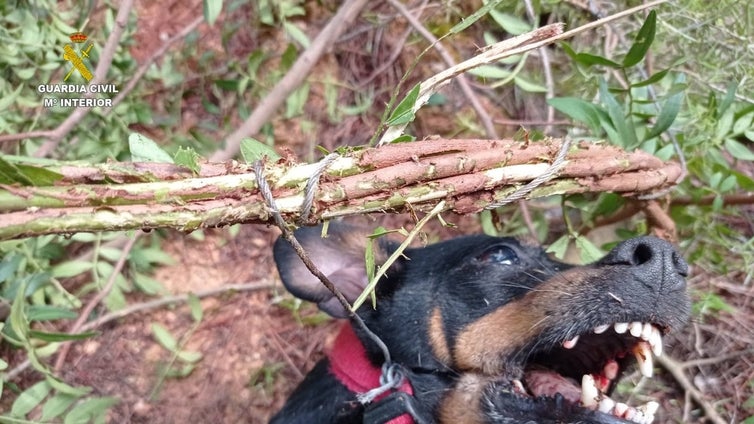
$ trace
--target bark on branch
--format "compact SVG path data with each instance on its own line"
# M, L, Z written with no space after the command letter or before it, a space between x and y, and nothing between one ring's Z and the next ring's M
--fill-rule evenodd
M175 165L155 163L111 163L87 166L71 164L48 167L64 176L56 185L45 187L0 185L0 240L55 233L170 228L184 231L242 223L267 223L271 218L258 190L252 166L233 161L224 163L204 163L196 174ZM399 212L409 207L416 209L432 208L439 200L446 200L446 208L461 213L474 213L505 197L547 170L563 142L557 138L528 144L511 140L458 140L434 139L345 152L329 165L321 179L310 215L312 221L348 215L376 212ZM676 184L682 172L678 164L661 160L644 152L626 152L611 146L583 142L572 145L565 164L555 178L531 191L528 199L557 194L610 191L632 196L663 189ZM270 184L278 208L288 220L299 219L304 198L303 189L319 164L300 164L289 158L265 165L265 177Z

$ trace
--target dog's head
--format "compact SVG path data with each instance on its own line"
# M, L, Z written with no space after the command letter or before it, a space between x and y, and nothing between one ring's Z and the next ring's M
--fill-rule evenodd
M652 355L662 354L662 336L685 323L689 314L689 300L685 290L686 264L669 243L653 237L641 237L623 242L597 263L577 267L553 261L540 248L523 244L513 239L479 235L458 238L421 248L406 250L377 286L376 309L368 302L357 312L388 347L394 360L409 369L449 371L495 384L484 384L484 401L489 404L551 399L559 392L570 406L602 409L625 418L637 413L654 414L650 411L614 405L608 396L625 370L638 363L643 375L652 375ZM364 259L365 231L340 223L330 227L328 238L320 238L320 228L302 228L295 233L321 271L353 302L367 284ZM338 318L348 315L325 287L305 267L285 241L279 240L275 246L275 258L284 284L295 296L317 303L321 309ZM378 264L392 253L397 245L381 240L375 243ZM378 349L367 340L363 342L376 363L382 360Z

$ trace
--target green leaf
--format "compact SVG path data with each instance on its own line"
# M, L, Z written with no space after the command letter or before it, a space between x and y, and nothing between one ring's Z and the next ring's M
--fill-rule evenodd
M41 421L43 422L48 421L61 415L78 399L78 397L60 393L62 394L56 394L45 402L42 408L42 412Z
M637 34L633 44L623 61L623 66L627 68L636 65L644 58L650 47L654 39L656 30L656 13L653 9L648 15L646 20Z
M5 184L11 184L18 183L25 186L32 186L33 184L30 178L26 175L14 164L7 161L0 154L0 183Z
M26 283L25 281L20 284L15 295L14 300L11 306L10 316L9 314L10 329L12 330L22 343L26 343L28 339L27 335L29 330L29 323L24 310L25 308L25 295Z
M728 86L726 93L719 105L717 111L716 117L718 118L722 116L728 109L733 103L735 99L735 96L738 86L737 82L731 82Z
M735 171L731 171L732 174L736 176L738 186L743 190L750 191L754 191L754 179L742 173Z
M41 403L48 395L52 388L47 381L43 380L33 385L18 395L11 408L11 415L15 417L24 417Z
M628 123L624 113L624 110L615 97L610 92L604 79L600 79L600 98L607 108L608 115L617 133L618 138L611 141L629 151L637 147L639 143L636 137L636 133L632 126Z
M488 12L495 22L502 27L505 31L514 36L522 34L532 30L531 25L516 16L506 13L500 12L494 9L492 9Z
M60 393L68 394L68 395L80 397L85 395L91 392L93 388L84 386L80 387L74 387L65 383L50 374L46 375L46 380L52 387L54 389Z
M156 339L163 347L172 352L176 352L178 344L176 340L167 329L158 323L152 323L151 328L152 332Z
M752 128L752 122L754 118L754 112L749 112L751 113L747 113L735 120L734 125L733 123L732 133L736 135L744 133Z
M6 255L4 259L0 263L0 283L6 282L9 278L15 274L24 258L21 254L15 254L11 253Z
M415 141L416 137L411 135L408 135L404 134L390 141L389 144L393 144L409 142Z
M576 121L585 123L593 131L597 132L600 127L600 120L598 110L598 106L575 97L556 97L547 100L547 103L552 106L557 110L575 120Z
M306 83L303 83L287 97L285 101L286 107L285 117L289 119L304 113L304 108L308 100L310 89L310 84Z
M724 144L727 151L736 159L750 161L754 161L754 153L750 149L740 142L734 139L730 138L726 138Z
M596 261L603 257L604 253L587 238L580 235L576 237L575 243L579 251L581 261L584 263L591 263Z
M30 305L27 309L27 316L30 321L52 321L62 319L74 319L78 317L77 313L69 309L63 307L50 305Z
M294 24L288 21L283 21L283 27L285 31L290 37L304 48L308 48L311 43L307 35L299 28Z
M81 340L93 337L98 333L94 332L90 332L71 334L63 333L45 332L31 329L29 332L29 337L48 342L60 342L74 340Z
M164 286L157 280L149 276L139 272L135 272L133 275L132 281L137 288L143 292L149 295L156 295L165 292Z
M199 298L193 293L189 293L187 298L187 302L189 306L191 313L192 319L197 323L201 322L203 318L203 311L201 303Z
M590 67L595 65L604 66L617 69L622 67L620 64L604 57L587 53L579 53L572 59L579 64L586 67Z
M212 26L218 17L222 10L223 2L222 0L203 0L203 12L205 21L207 22L209 26Z
M405 124L413 121L415 117L413 110L419 95L420 84L416 84L408 93L404 99L397 105L387 120L386 124L389 126L393 126Z
M669 68L658 72L654 74L645 80L635 83L631 84L631 88L632 87L636 88L650 85L663 79L667 74L670 70Z
M562 260L565 256L570 241L570 237L567 235L563 235L549 246L546 251L549 253L554 253L555 257Z
M648 132L643 140L647 140L658 136L668 129L674 122L679 112L685 93L683 92L679 92L669 97L662 108L652 129ZM682 79L683 74L679 75Z
M600 65L612 68L621 68L621 65L611 60L604 57L587 53L577 53L568 43L564 42L561 45L566 53L572 60L578 64L588 67L595 65Z
M40 167L23 164L17 164L16 166L19 171L29 178L33 186L50 186L63 178L63 175L53 171Z
M91 270L93 266L93 262L88 262L76 260L72 260L65 262L61 263L52 267L51 271L52 277L57 278L67 278L75 276Z
M455 34L460 32L467 28L481 18L485 16L488 12L492 10L499 4L504 0L497 0L495 1L490 1L478 9L473 13L464 19L459 23L455 25L449 30L449 34Z
M721 115L716 124L715 141L724 139L731 131L733 126L734 120L735 115L733 109L729 109Z
M262 159L263 157L267 157L270 161L277 161L280 157L272 147L255 139L255 138L248 137L241 140L240 150L243 158L246 163L252 163Z
M736 185L737 180L735 175L730 175L724 179L720 184L719 187L719 191L722 192L727 192L733 189Z
M66 416L64 420L64 424L76 424L87 423L91 421L98 422L102 422L102 419L108 411L108 409L119 402L118 398L110 397L100 397L87 399L75 406Z
M183 146L179 147L174 156L174 163L177 165L182 166L191 170L194 175L198 174L201 168L199 162L199 160L201 157L195 150L189 147L184 148Z
M482 65L467 71L471 74L482 78L493 79L503 79L508 77L513 73L510 71L502 68L498 66L492 65Z
M153 141L147 137L137 133L131 133L129 136L129 150L130 150L133 162L149 162L170 163L174 163L170 155L161 148Z
M9 108L13 104L15 103L16 99L21 91L25 86L25 84L19 84L17 88L13 92L9 93L5 93L0 99L0 112L1 112Z
M532 93L542 93L547 92L547 88L543 85L534 83L519 75L514 78L515 85L524 91Z
M192 351L185 351L181 350L177 352L176 351L176 355L181 361L191 363L195 363L201 360L203 356L201 353Z

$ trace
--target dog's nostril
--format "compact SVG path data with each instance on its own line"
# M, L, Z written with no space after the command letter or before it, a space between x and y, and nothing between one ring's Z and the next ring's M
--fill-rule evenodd
M653 252L652 248L648 245L643 243L639 243L635 248L632 257L632 265L639 266L651 261L653 257Z
M674 250L672 257L673 265L680 276L684 277L688 276L689 267L685 260L676 252Z

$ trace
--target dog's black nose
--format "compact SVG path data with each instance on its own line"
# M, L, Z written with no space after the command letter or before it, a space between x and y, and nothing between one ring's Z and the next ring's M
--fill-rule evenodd
M637 279L651 289L669 292L684 290L686 285L685 278L688 274L688 265L672 245L666 241L652 236L644 236L635 238L622 242L611 251L600 263L606 264L627 265L634 267L633 272Z

